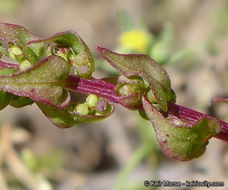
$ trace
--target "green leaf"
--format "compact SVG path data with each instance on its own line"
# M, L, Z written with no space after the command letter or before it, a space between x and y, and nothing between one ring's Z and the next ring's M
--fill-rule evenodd
M166 117L156 110L148 100L143 96L143 106L147 116L150 120L153 126L159 143L162 150L167 156L178 160L185 161L190 160L196 158L200 156L205 152L208 141L212 136L217 134L221 131L221 126L219 122L212 118L204 116L198 119L198 121L193 124L182 120L176 116L172 115L166 116Z
M8 75L18 72L19 66L20 65L9 63L8 63L0 61L0 75Z
M166 92L170 91L171 89L171 83L168 75L166 71L157 63L148 56L146 55L129 54L123 55L125 54L118 54L104 48L97 47L97 49L103 58L105 59L115 68L123 75L128 77L133 76L139 76L143 78L149 85L151 89L154 96L162 110L166 112L167 110L167 97Z
M64 128L68 128L73 126L77 124L89 123L92 122L102 120L106 118L111 115L114 111L114 107L112 105L112 108L110 112L104 115L82 115L76 112L70 111L72 110L68 108L70 105L70 103L66 109L58 109L46 104L41 103L37 103L37 104L42 111L50 120L53 124L59 127Z
M125 11L127 10L121 9L118 11L118 15L119 21L122 31L127 31L133 28L133 24L132 21L129 17L128 13Z
M27 97L17 96L16 96L12 94L11 95L9 104L14 107L17 108L23 107L30 104L34 103L34 101Z
M29 47L33 45L42 43L47 42L53 42L63 47L71 47L77 55L78 54L84 53L88 60L89 60L90 66L94 72L94 62L93 57L89 49L85 43L77 33L73 31L67 31L65 32L58 33L50 37L38 40L34 40L30 42L27 44Z
M173 45L174 33L172 24L169 23L165 25L159 38L157 43L154 45L153 46L151 50L150 55L154 60L161 64L165 64L169 58L170 54L171 56Z
M17 69L13 68L0 68L0 75L9 75L17 72Z
M68 77L70 69L70 64L68 63L62 58L58 56L49 56L48 58L24 71L13 74L9 76L0 76L0 89L7 91L15 95L20 96L28 97L35 101L41 102L52 105L58 107L65 107L69 103L70 99L70 94L63 86L64 79Z
M17 69L18 65L8 63L0 61L0 75L10 75L17 72ZM13 95L7 92L0 90L0 110L6 107L9 103Z
M7 56L9 56L7 50L6 52L5 48L2 47L2 44L0 44L0 55Z
M16 108L24 107L24 106L34 103L34 101L30 99L31 98L17 96L9 93L2 90L0 90L0 110L4 109L8 104Z
M26 59L32 63L32 64L36 64L38 60L43 54L44 49L43 44L43 43L38 44L34 44L28 47L26 47L26 45L29 41L34 40L38 40L39 38L30 33L28 30L21 26L17 25L10 24L4 23L0 23L0 39L3 40L11 42L18 46L22 51Z
M9 103L10 99L10 94L4 91L0 90L0 110L4 109Z
M8 105L9 104L14 107L18 108L34 103L34 101L30 99L31 98L17 96L4 91L0 90L0 98L1 100L0 109L2 109ZM0 75L11 75L17 72L18 72L18 65L9 63L3 62L0 61Z

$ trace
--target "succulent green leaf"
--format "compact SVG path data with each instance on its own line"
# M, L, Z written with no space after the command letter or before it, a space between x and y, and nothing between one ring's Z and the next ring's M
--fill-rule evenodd
M218 134L221 130L221 126L219 122L213 118L207 117L201 117L198 121L193 124L187 122L182 120L176 116L165 116L158 112L148 100L143 96L143 107L145 112L147 116L150 120L153 126L159 143L162 150L167 156L178 160L185 161L193 159L198 157L202 155L205 151L210 138L214 135Z
M8 104L16 108L24 107L24 106L34 103L34 101L30 99L31 98L17 96L9 93L2 90L0 90L0 110L1 110L7 106Z
M0 68L0 75L9 75L17 72L17 69L15 68Z
M166 112L167 110L167 97L166 92L170 91L171 89L171 85L169 77L166 71L161 66L148 56L139 54L140 55L132 54L128 54L126 55L122 54L118 54L104 48L97 47L98 50L101 55L105 59L115 68L123 75L128 77L135 76L139 76L143 78L149 85L151 89L154 96L162 110Z
M0 90L0 110L4 109L9 103L10 99L10 94L7 92Z
M10 75L14 73L18 72L18 65L8 63L0 61L0 75ZM0 110L4 108L9 104L12 97L12 94L9 93L2 90L0 90Z
M20 72L10 75L0 76L0 89L4 90L18 96L28 97L35 101L41 102L52 105L58 107L65 107L69 103L70 99L70 94L63 86L64 79L68 77L70 70L71 65L62 58L58 56L50 56L45 59L39 63L30 68Z
M7 56L9 56L8 52L4 49L2 45L0 43L0 55Z
M9 63L8 63L0 61L0 75L8 75L18 72L19 66L20 65Z
M9 57L14 60L19 61L19 62L24 60L24 57L20 48L19 47L14 45L15 46L10 45L9 52Z
M26 59L33 64L36 64L39 58L43 55L44 49L43 43L35 44L30 45L32 46L26 47L26 45L27 43L32 40L38 40L39 38L30 33L28 30L21 26L17 25L10 24L6 23L0 23L0 39L3 40L8 41L15 44L16 45L21 49Z
M109 113L108 113L104 115L83 115L73 111L70 109L69 108L70 104L65 108L67 109L57 109L49 105L41 103L37 103L37 104L42 111L49 119L53 124L59 127L63 128L67 128L77 125L75 124L80 124L93 122L105 119L106 118L111 115L114 111L114 106L112 106L112 108Z
M10 98L9 105L10 105L16 108L25 107L23 106L29 105L35 102L31 99L27 97L18 96L11 94L10 93Z
M89 49L85 43L77 33L73 31L67 31L65 32L58 33L50 37L38 40L34 40L28 43L27 45L29 46L45 42L53 42L60 46L65 47L71 47L77 55L78 54L85 54L85 55L89 61L90 65L90 66L94 72L94 62L93 57Z

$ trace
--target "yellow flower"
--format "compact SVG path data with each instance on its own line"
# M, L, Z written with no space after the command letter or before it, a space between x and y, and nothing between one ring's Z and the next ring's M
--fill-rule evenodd
M128 49L137 50L135 51L144 52L147 50L149 43L149 38L147 33L146 32L146 31L138 29L135 29L122 33L119 39L119 41L120 45L126 47Z

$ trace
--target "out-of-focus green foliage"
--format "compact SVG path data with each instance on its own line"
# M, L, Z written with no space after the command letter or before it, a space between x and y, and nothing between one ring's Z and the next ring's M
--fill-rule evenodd
M10 13L16 10L19 6L19 0L0 0L0 12L3 13Z
M175 35L175 30L172 23L166 23L163 28L158 35L151 32L144 22L140 22L135 26L132 21L129 17L126 11L122 10L119 13L119 20L121 27L121 32L117 40L118 43L115 51L119 53L130 54L136 53L137 54L146 54L153 58L157 62L163 65L177 64L179 62L187 59L195 53L195 49L191 47L187 47L183 49L175 50L175 41L177 37ZM104 70L114 75L118 75L118 73L112 69L109 65L105 64L98 60L97 65L99 69Z
M212 30L210 34L206 43L206 47L209 54L210 53L212 55L216 55L218 52L218 42L227 35L228 27L227 28L228 22L228 2L224 2L226 3L223 3L213 12L211 16L212 24Z
M57 150L53 150L44 154L37 156L32 152L28 149L26 149L22 151L21 155L24 162L27 167L31 171L34 173L38 173L43 171L52 172L62 167L63 159L64 159L63 154L59 149Z

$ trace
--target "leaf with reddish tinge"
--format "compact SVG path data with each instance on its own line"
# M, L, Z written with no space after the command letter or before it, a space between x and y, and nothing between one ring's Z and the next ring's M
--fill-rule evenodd
M33 104L34 102L33 100L27 97L18 96L11 94L10 93L10 98L9 105L10 105L16 108L20 108L25 106L28 105Z
M85 43L81 38L77 32L71 31L67 31L65 32L61 32L54 35L50 37L42 39L30 41L27 45L29 47L32 45L47 42L53 42L63 47L71 47L74 51L76 54L83 53L87 58L90 64L90 66L92 69L93 72L94 70L94 62L93 57L89 49Z
M115 109L113 105L112 108L110 112L104 115L82 115L76 112L70 111L66 108L67 109L57 109L49 105L40 103L37 103L37 104L42 111L49 119L53 124L59 127L63 128L67 128L77 125L75 124L80 124L93 122L105 119L113 113Z
M139 55L133 54L118 54L104 48L97 47L98 52L102 55L101 56L105 59L115 68L123 75L128 77L133 76L139 76L143 78L149 85L151 89L154 96L162 110L166 112L167 110L167 97L166 92L170 91L171 89L171 85L169 77L167 73L161 66L148 56L147 55L137 54Z
M210 117L206 117L205 115L200 118L194 123L188 122L185 120L181 120L180 117L173 115L164 116L154 108L152 104L143 96L142 100L143 102L143 107L145 112L147 116L150 120L153 126L159 143L162 150L167 156L178 160L185 161L193 159L198 157L204 153L206 149L206 145L208 144L208 140L214 135L218 134L221 129L220 123L216 120Z
M4 109L9 103L10 99L10 94L7 92L0 90L0 110Z
M0 61L0 75L8 75L18 72L19 68L19 65L10 63L8 63Z
M36 64L38 60L43 54L44 48L42 43L38 44L34 44L28 47L26 47L26 45L29 41L34 40L38 40L39 38L30 33L28 30L23 27L19 25L10 24L6 23L0 23L0 39L3 40L10 42L14 44L19 47L22 51L26 59L33 64Z
M9 63L0 61L0 69L7 68L11 69L15 69L19 70L19 65L17 64Z
M4 91L0 90L0 110L7 106L9 103L12 106L17 108L25 106L33 103L34 101L30 99L31 98L17 96ZM10 75L14 73L18 72L19 66L20 65L8 63L0 61L0 75Z
M71 65L62 58L58 56L50 56L46 58L46 59L24 71L9 75L0 76L0 89L7 91L18 96L23 96L31 98L32 100L44 103L49 104L56 107L65 107L69 103L70 99L70 95L68 91L63 87L63 81L68 77L70 70Z

